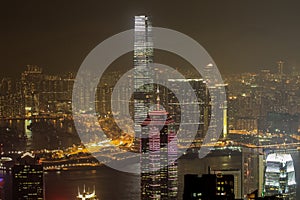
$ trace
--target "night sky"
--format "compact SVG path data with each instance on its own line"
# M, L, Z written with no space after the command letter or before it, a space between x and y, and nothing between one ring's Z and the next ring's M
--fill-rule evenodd
M1 1L0 6L0 52L1 58L0 62L1 70L0 77L7 76L15 76L25 69L24 65L31 64L39 65L48 73L57 73L71 71L76 72L86 55L99 43L112 35L128 29L133 28L133 16L139 14L146 14L152 16L153 26L165 27L179 31L188 35L198 41L208 51L215 61L222 74L235 73L247 71L255 72L262 68L276 69L276 61L281 60L285 61L287 67L293 67L300 68L300 1L278 0L230 0L222 1L218 0L174 1L163 0L159 1L150 0L146 1L123 0L117 1L85 1L71 0L42 2L38 0L29 0L27 1Z

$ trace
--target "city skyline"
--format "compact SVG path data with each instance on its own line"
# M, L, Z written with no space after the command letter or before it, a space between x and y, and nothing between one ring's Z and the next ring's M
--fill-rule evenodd
M228 94L229 106L228 104L229 133L226 139L214 151L218 152L229 151L230 158L227 154L226 156L229 160L240 150L233 150L240 147L254 149L259 147L270 148L289 148L289 150L296 148L299 144L299 138L296 133L299 126L299 119L294 113L299 113L300 106L297 104L299 97L297 90L297 85L299 82L299 73L286 74L282 74L280 65L271 71L263 70L256 74L252 73L245 73L232 76L226 77L225 81L229 87ZM68 85L72 85L72 78L62 74L52 76L41 72L43 70L35 66L29 66L29 68L23 72L23 78L21 83L28 88L28 85L38 86L43 85L43 87L37 87L36 94L42 97L51 90L53 94L59 94L62 89ZM253 161L248 164L241 160L241 171L245 172L243 179L248 185L243 186L244 195L253 191L258 187L247 178L253 176L257 178ZM73 128L69 131L70 128L67 122L62 128L61 121L54 125L56 129L50 129L46 126L41 130L41 126L37 121L34 123L25 124L32 134L37 136L37 132L56 130L60 133L62 131L70 134L74 134ZM80 146L74 149L65 149L62 153L52 149L52 154L63 160L71 152L77 152L76 155L86 151L82 151ZM268 130L262 126L260 130L257 123L261 116L260 113L267 113L270 112L270 115L264 115ZM44 162L48 165L45 169L49 171L58 169L51 165L52 160L48 158ZM201 85L195 84L196 79L189 79L190 84L194 85L200 93L204 91ZM51 106L47 112L52 113L58 116L60 115L57 111L51 112L51 109L62 106L60 103L53 103L53 107ZM88 159L83 161L86 167L94 166L91 156ZM48 148L67 148L59 146L60 141L54 141ZM31 141L41 143L41 147L32 147L35 149L42 149L43 145L49 143L40 139ZM258 106L262 93L266 102L263 107ZM111 84L103 88L97 88L101 90L108 91L115 85ZM250 154L242 154L248 159L257 156L255 152ZM54 102L63 97L59 95L50 98ZM69 112L69 108L63 106L61 111L66 114ZM40 98L39 104L42 108L45 103L44 98ZM117 76L113 73L106 77L106 81ZM180 191L183 187L182 182L180 182L178 195L183 195ZM163 94L162 99L167 93L161 89L158 93ZM213 169L217 171L225 168L216 168L219 166L213 166ZM32 96L28 95L29 101L28 105L32 104L31 100ZM235 166L239 162L232 162L229 166ZM293 119L298 120L296 123L297 127L295 129ZM230 150L231 143L237 146ZM8 93L6 97L10 98L14 96ZM288 123L292 123L292 125L285 126ZM181 163L179 170L183 168ZM5 86L4 90L9 92ZM67 90L64 92L71 92L71 90ZM179 177L183 176L181 171ZM31 111L36 112L37 108ZM24 93L29 93L25 89ZM64 101L68 102L68 97ZM4 102L0 102L2 106ZM42 109L38 109L42 113ZM259 92L264 90L264 93ZM31 137L30 134L26 137ZM77 188L74 188L75 193ZM114 130L111 126L110 129ZM54 87L55 85L60 87ZM265 139L266 135L268 139Z
M95 3L90 12L86 12L92 5L78 3L29 4L23 3L24 9L16 9L8 14L5 23L6 28L2 33L4 42L0 50L5 56L1 65L16 65L20 68L10 67L3 69L0 75L0 199L30 198L37 195L41 199L97 199L190 200L203 199L210 200L273 199L294 200L300 193L300 156L300 71L297 65L298 53L298 44L293 41L300 30L295 24L298 16L294 12L300 3L288 4L277 1L248 3L217 3L213 0L183 4L165 2ZM128 29L110 40L104 40L115 34ZM15 32L20 27L27 27L21 32ZM99 13L95 11L100 8L104 11ZM4 5L14 6L13 2ZM9 13L5 11L0 16Z
M255 167L259 165L258 169L263 169L258 153L255 149L260 148L279 148L294 153L299 144L299 118L296 114L300 112L300 106L297 102L300 97L296 87L299 82L299 73L282 74L283 68L280 61L273 71L262 70L258 73L245 73L227 76L225 80L228 87L228 119L229 131L226 138L221 139L213 151L218 157L224 151L229 153L225 156L229 160L237 155L242 158L237 162L230 163L231 167L238 165L240 172L232 170L230 173L245 173L241 178L245 183L238 187L243 195L248 194L256 189L262 190L263 181L259 186L255 184L256 180L261 181ZM21 87L20 93L14 94L9 85L14 85L8 80L4 80L1 84L1 89L6 92L2 97L0 104L1 111L7 111L7 108L14 108L19 107L25 111L26 121L36 119L29 124L25 123L26 139L21 141L28 143L28 139L42 144L38 147L30 147L37 152L49 141L38 137L41 131L46 133L55 132L76 136L76 132L63 115L70 115L70 107L64 104L70 101L71 86L75 78L61 74L54 76L49 75L37 66L28 66L28 69L22 72ZM101 167L101 164L95 164L95 160L80 146L66 148L71 144L64 144L62 138L54 139L44 152L48 151L43 162L47 165L43 168L48 171L62 169L52 164L54 157L63 168L83 166L88 167ZM205 93L205 86L203 86L203 79L186 79L198 93ZM109 120L109 108L104 106L102 116L104 123L109 123L107 135L111 132L116 132ZM99 95L104 99L110 96L109 91L114 87L113 82L109 85L99 86ZM42 123L37 119L43 116L48 117L47 113L52 117L63 120L58 122ZM182 173L183 167L179 163L179 182L178 195L182 195ZM165 89L156 89L155 98L161 93L162 101L169 92ZM24 105L10 106L5 101L15 103L14 98L26 101ZM114 144L123 148L128 148L124 145L127 139L114 140ZM201 147L201 133L193 145L192 150ZM112 73L106 76L106 81L119 76ZM73 159L83 160L79 165L73 164ZM4 144L5 149L15 148L18 146L7 146L8 140ZM220 168L214 165L213 169L217 171L232 168ZM105 144L111 141L103 141L103 152L107 151ZM181 82L181 79L167 79L170 81ZM111 156L103 153L104 161ZM11 116L2 118L11 122ZM95 127L90 126L86 131L92 131ZM70 153L76 155L68 161ZM47 110L43 109L47 104L51 105ZM182 157L179 162L190 159ZM202 101L204 97L199 96L198 101ZM97 139L90 147L96 146ZM54 129L47 127L53 123ZM34 135L40 139L30 139ZM63 149L63 151L55 150L56 148ZM243 151L250 149L248 154ZM56 95L48 97L49 93ZM90 124L88 120L82 123ZM68 165L63 164L67 159ZM82 152L85 158L81 159ZM263 126L258 125L263 121ZM19 115L15 119L21 119ZM187 157L192 155L188 152ZM26 110L29 106L33 108ZM13 129L5 131L15 131Z

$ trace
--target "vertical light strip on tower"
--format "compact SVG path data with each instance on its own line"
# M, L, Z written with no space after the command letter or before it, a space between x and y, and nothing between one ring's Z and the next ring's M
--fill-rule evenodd
M141 126L142 122L146 119L147 115L150 106L153 90L153 86L149 83L153 83L152 82L153 67L152 69L153 61L153 51L152 32L152 28L151 23L148 16L140 15L142 16L135 16L135 27L134 50L134 116L135 128L134 126L135 133L135 137L138 141L141 136Z
M227 101L225 101L223 105L223 138L226 138L228 133L227 118Z

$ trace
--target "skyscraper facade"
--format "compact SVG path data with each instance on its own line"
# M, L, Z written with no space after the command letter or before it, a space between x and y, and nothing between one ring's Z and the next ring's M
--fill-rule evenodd
M281 195L282 195L283 199L288 200L296 200L296 180L295 171L294 167L293 160L290 154L282 153L272 153L267 156L266 161L265 174L264 189L264 193L266 196Z
M139 138L140 132L140 125L147 116L147 113L150 106L153 90L152 80L153 78L153 50L152 31L152 27L151 22L148 16L140 15L142 16L135 16L135 29L134 52L134 110L135 132Z
M138 146L141 154L140 158L141 170L141 199L144 200L149 199L158 200L177 199L177 184L178 180L177 173L177 165L176 161L177 157L177 140L175 128L173 127L174 121L168 117L168 113L164 109L160 109L159 102L159 96L157 99L157 107L149 109L154 102L154 90L153 79L154 75L153 60L153 52L152 29L151 21L147 15L135 16L135 30L134 53L134 115L135 145Z
M134 146L138 149L140 148L141 128L141 123L146 119L148 110L150 106L153 88L153 85L150 84L153 77L153 52L152 29L152 25L149 17L144 15L135 16L134 55L134 129L135 135Z
M142 200L151 199L162 200L177 199L178 180L177 169L177 138L173 120L167 117L168 113L162 109L149 112L148 118L143 122L142 127L141 150L141 180Z
M223 138L226 138L228 133L227 118L227 100L221 97L226 96L226 90L222 90L228 85L218 83L218 77L215 75L217 74L215 70L216 70L213 64L208 64L208 65L204 67L204 78L207 84L208 90L210 94L205 95L210 98L207 98L206 104L212 104L212 106L210 107L206 107L205 112L204 110L204 115L209 115L210 120L209 122L210 132L206 133L214 136L211 139L211 141L215 141L218 139L218 135L216 135L217 131L218 124L220 124L222 124L223 129L222 130L223 134L222 135ZM223 112L223 117L221 118L217 118L219 117L213 115L216 113L218 108L222 110ZM220 123L220 119L221 120L223 121ZM211 108L211 110L208 109Z

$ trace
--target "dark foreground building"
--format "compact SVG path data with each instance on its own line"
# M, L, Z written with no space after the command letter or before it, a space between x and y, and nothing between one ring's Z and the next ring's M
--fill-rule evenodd
M37 161L33 155L29 153L25 153L21 158L19 163L15 165L14 166L12 170L13 199L16 200L43 200L44 198L43 183L43 169L42 165L38 164L37 165Z
M202 178L197 175L191 174L189 174L184 176L184 189L183 200L233 200L235 199L234 194L234 175L208 174L202 175Z

